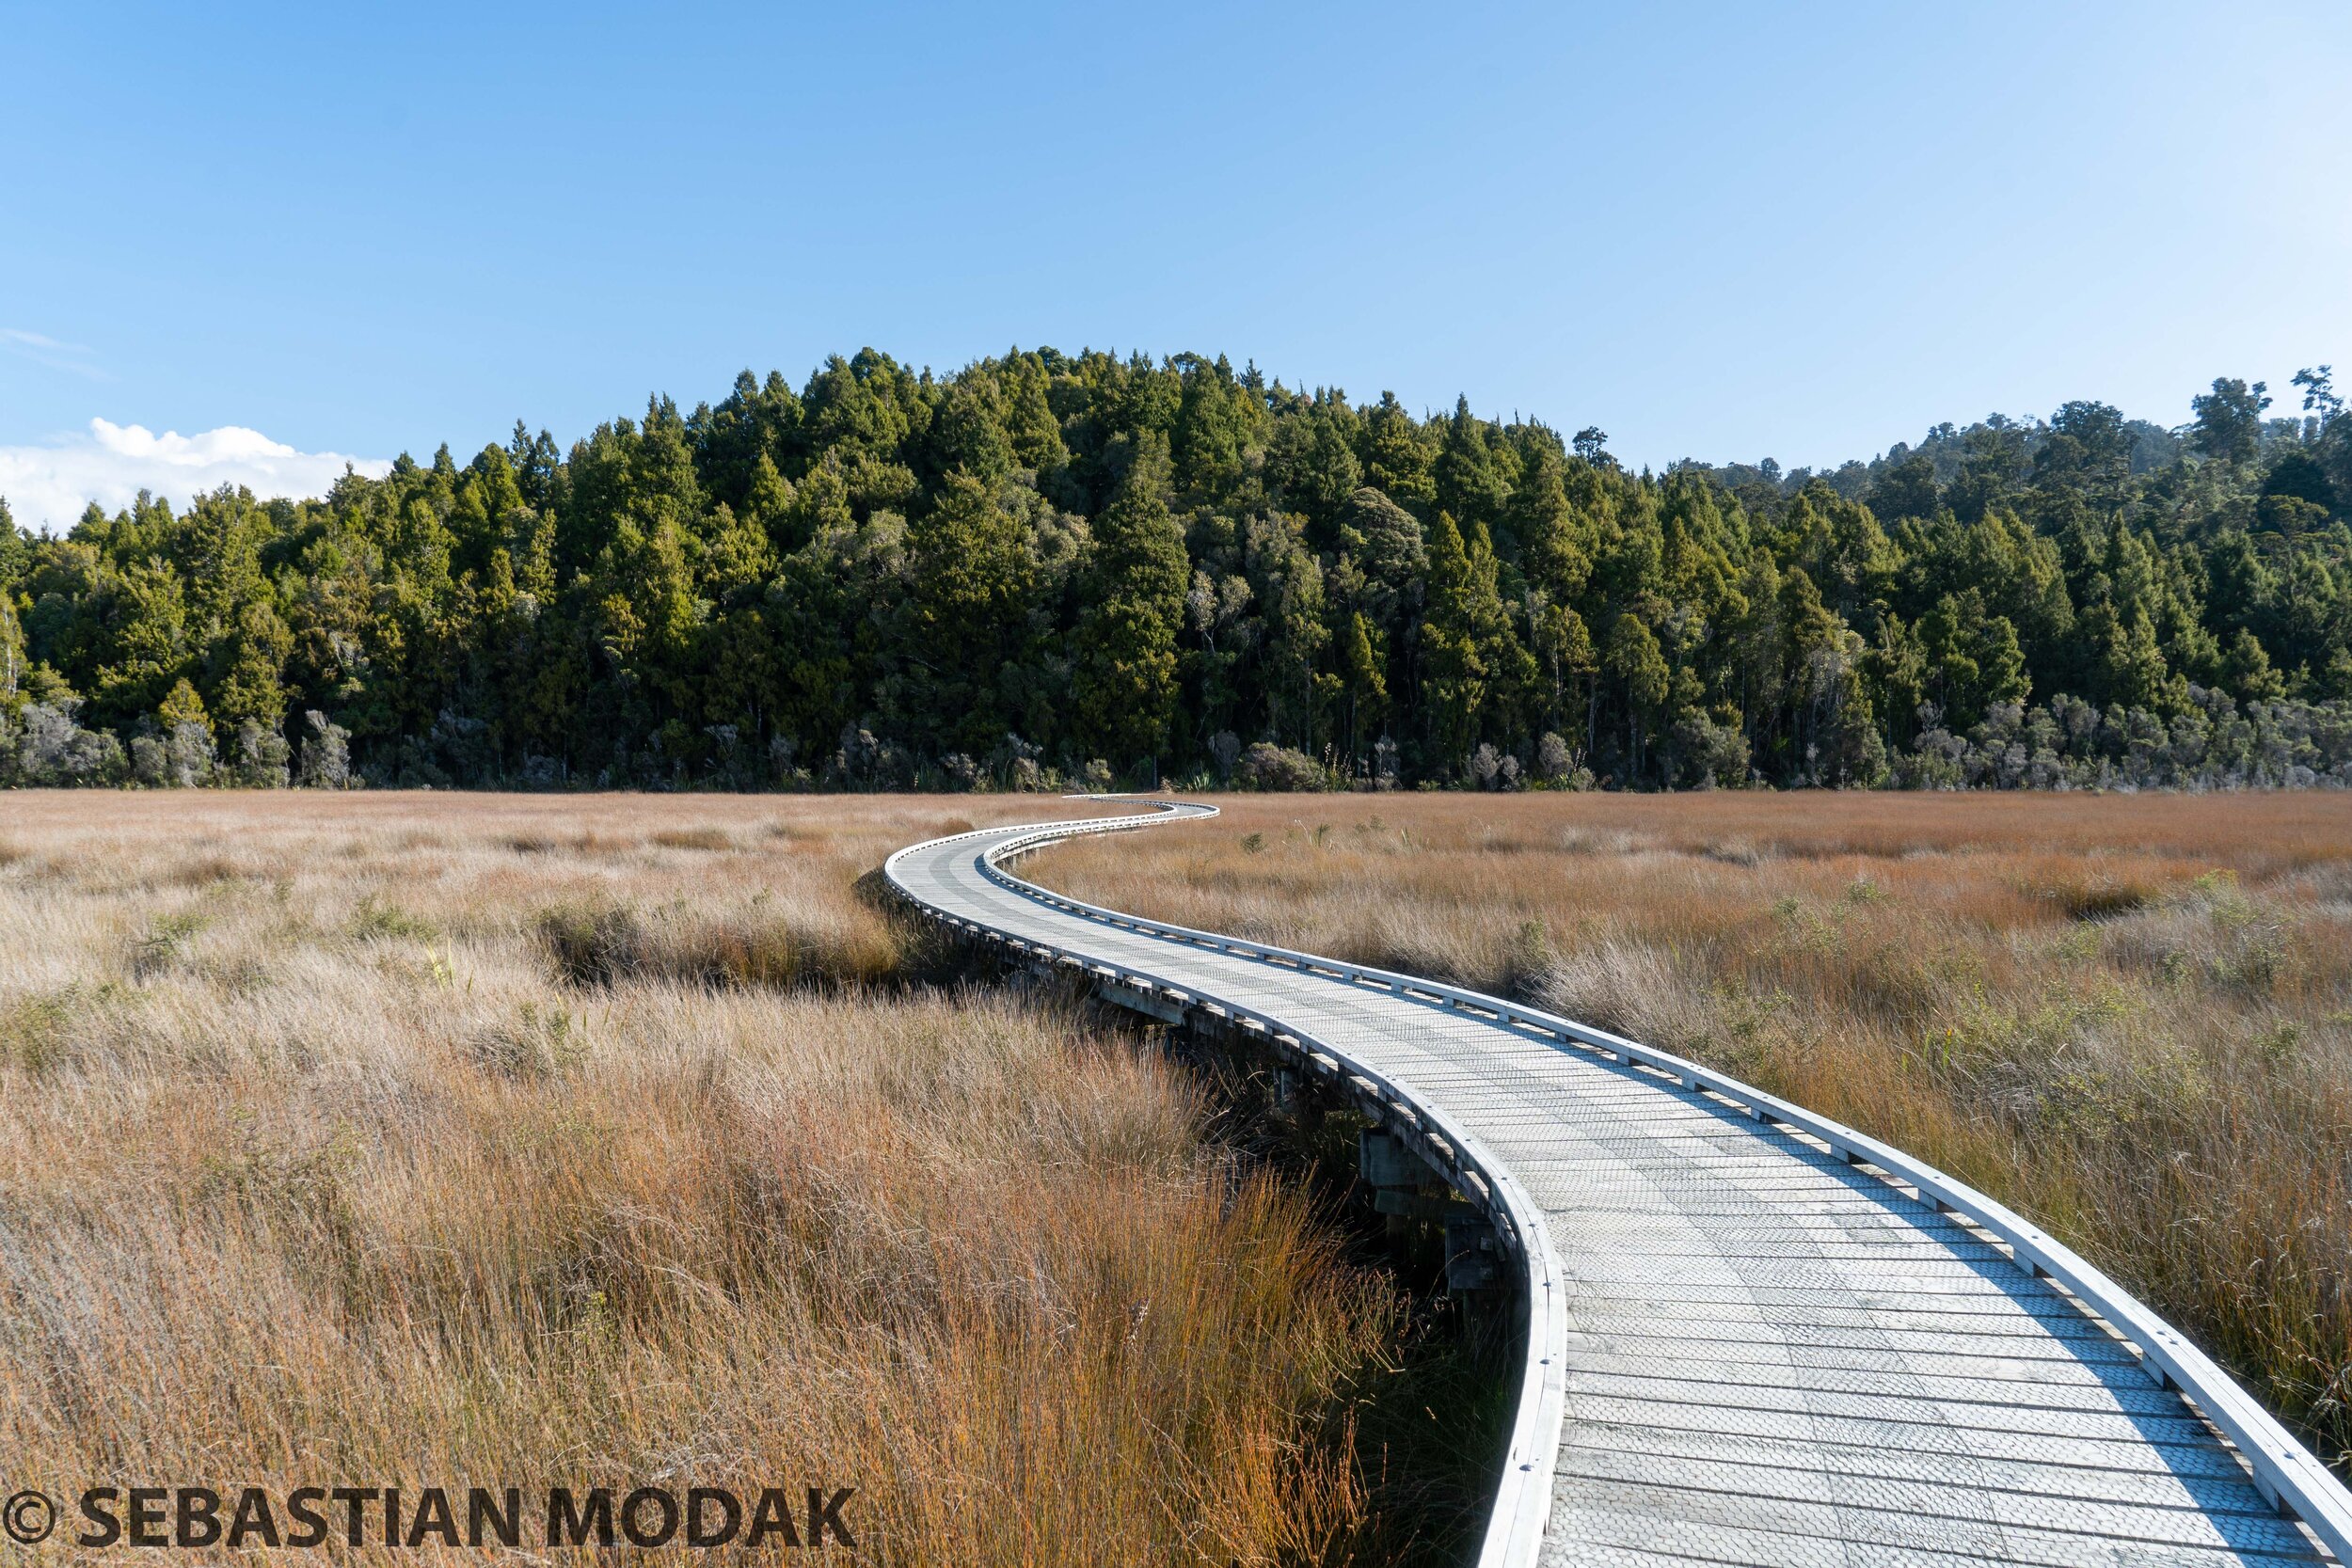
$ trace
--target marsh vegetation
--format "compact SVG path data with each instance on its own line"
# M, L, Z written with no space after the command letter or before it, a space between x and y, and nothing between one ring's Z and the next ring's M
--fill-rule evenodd
M1376 1475L1349 1446L1350 1389L1379 1371L1399 1323L1392 1288L1352 1261L1311 1200L1214 1139L1200 1085L1063 1000L962 985L853 887L897 844L1060 801L177 795L10 797L0 847L0 1474L67 1496L90 1483L614 1485L851 1485L861 1560L916 1564L1343 1561L1366 1529Z

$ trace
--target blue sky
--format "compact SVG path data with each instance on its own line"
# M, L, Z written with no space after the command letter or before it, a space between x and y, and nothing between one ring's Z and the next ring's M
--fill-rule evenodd
M2170 424L2217 373L2269 379L2327 360L2352 373L2352 6L2265 5L1089 8L198 8L0 7L0 486L25 517L145 475L168 488L248 471L297 487L342 461L501 438L518 416L567 441L655 391L715 400L745 365L802 379L825 354L870 344L942 371L1014 343L1224 352L1290 382L1539 417L1567 431L1598 423L1631 462L1773 457L1791 467L1872 453L1933 423L2095 397Z

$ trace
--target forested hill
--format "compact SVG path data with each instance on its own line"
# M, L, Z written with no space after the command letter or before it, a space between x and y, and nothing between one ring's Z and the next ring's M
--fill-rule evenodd
M827 362L798 392L776 373L684 415L667 397L562 451L546 433L341 483L324 501L259 501L238 491L87 515L61 540L0 525L0 782L377 784L447 786L1048 787L1066 782L1535 785L2282 784L2352 781L2352 435L2322 370L2296 377L2300 411L2271 418L2262 386L2217 380L2178 432L2074 402L2044 421L1993 419L1822 474L1692 464L1629 473L1590 429L1568 441L1546 427L1293 390L1219 360L1017 352L939 379L870 351Z

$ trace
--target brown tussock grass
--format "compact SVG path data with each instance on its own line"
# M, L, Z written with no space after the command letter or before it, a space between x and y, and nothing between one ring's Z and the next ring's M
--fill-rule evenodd
M2352 800L2316 793L2208 797L1967 797L1859 794L1228 799L1220 822L1049 849L1031 875L1089 900L1511 993L1706 1061L1908 1149L2035 1217L2181 1324L2334 1456L2352 1446L2343 1391L2352 1369Z
M939 830L938 801L246 796L7 796L15 859L0 872L0 1473L68 1497L87 1484L569 1484L852 1485L861 1560L915 1564L1263 1563L1341 1560L1366 1522L1366 1489L1332 1412L1392 1332L1396 1307L1307 1209L1205 1139L1206 1105L1177 1072L1041 1001L909 986L906 936L852 885L893 847ZM1054 815L1058 801L957 802L980 819Z

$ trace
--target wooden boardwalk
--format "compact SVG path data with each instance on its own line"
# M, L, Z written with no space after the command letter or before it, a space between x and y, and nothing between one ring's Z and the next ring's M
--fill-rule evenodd
M1110 998L1171 1020L1196 1010L1254 1031L1349 1090L1494 1221L1499 1261L1525 1296L1528 1338L1518 1413L1481 1563L1928 1568L2002 1563L2185 1568L2333 1561L2352 1555L2352 1497L2208 1360L2080 1259L1999 1205L1881 1145L1678 1059L1543 1014L1436 984L1097 910L1029 886L995 861L1102 823L967 833L902 850L886 866L892 884L927 911L1037 961L1088 969ZM1208 808L1175 805L1142 823L1199 818Z

